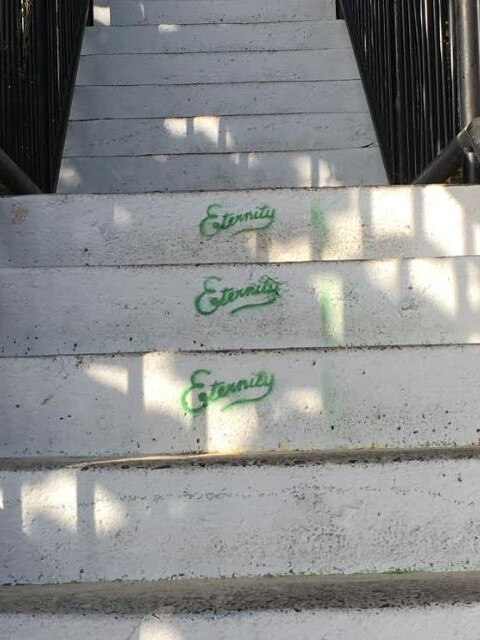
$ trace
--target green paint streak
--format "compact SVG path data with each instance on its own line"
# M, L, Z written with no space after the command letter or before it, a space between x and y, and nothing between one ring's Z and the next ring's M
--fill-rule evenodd
M321 290L319 296L320 314L321 318L323 335L330 346L335 343L334 336L335 333L334 328L334 313L332 301L330 283L323 281L321 285Z
M216 381L210 384L202 378L212 375L212 371L205 369L198 369L191 375L189 387L182 393L180 401L184 412L191 415L198 415L203 412L212 404L225 400L227 404L220 410L225 411L239 405L259 402L271 394L275 385L275 376L264 371L253 374L251 378L243 378L232 382ZM252 397L242 397L246 392L259 389L259 394Z
M209 276L204 282L203 291L194 298L194 306L197 313L201 315L207 316L212 314L220 308L241 301L247 298L259 300L241 304L230 311L232 315L244 310L270 305L276 302L281 296L280 288L282 283L273 279L268 276L262 276L258 282L250 284L242 288L235 288L227 287L219 288L218 283L222 283L222 278L215 276Z
M311 225L313 233L312 234L312 257L318 259L322 257L324 247L329 238L329 231L325 219L325 215L321 207L317 202L313 202L311 206Z
M199 228L200 234L205 237L213 237L225 231L248 224L248 226L236 230L232 235L237 235L241 233L266 230L271 227L276 218L276 210L267 204L260 205L246 212L240 213L235 213L227 212L221 204L213 203L207 207L206 216L200 223Z

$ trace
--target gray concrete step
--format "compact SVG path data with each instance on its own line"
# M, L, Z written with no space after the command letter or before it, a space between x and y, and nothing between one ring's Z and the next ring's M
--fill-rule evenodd
M117 25L166 24L171 25L217 23L254 23L280 21L307 20L329 20L335 18L335 0L267 0L260 4L254 0L145 0L141 2L134 2L130 0L115 0L111 7L111 25Z
M136 456L154 454L257 452L324 451L332 453L362 448L408 449L434 447L466 447L480 443L479 422L480 349L478 345L444 347L337 350L296 350L216 353L159 353L106 356L0 359L0 375L4 382L0 390L0 409L4 424L0 438L0 446L3 457L102 456ZM221 382L226 384L239 383L225 398L217 397ZM263 371L262 386L247 388L247 383ZM206 392L211 400L202 409L201 394Z
M386 463L333 463L278 466L259 464L207 467L154 468L156 464L130 468L127 461L111 467L92 464L81 467L6 469L0 472L3 500L0 528L3 544L0 583L37 584L104 581L250 577L321 574L427 571L479 571L480 555L477 539L478 497L480 490L480 459L398 461Z
M265 263L304 262L312 260L340 260L436 257L480 255L480 240L477 236L479 187L428 186L424 187L378 187L302 190L281 190L123 195L52 196L0 198L0 267L133 265L138 264Z
M241 24L157 25L113 27L94 27L86 30L82 51L84 55L104 54L171 53L226 51L297 50L332 48L337 49L351 47L346 27L343 21L323 21L253 23Z
M222 640L233 638L240 640L267 640L273 636L279 640L290 640L293 636L303 640L318 640L319 629L331 640L382 640L386 637L402 640L432 636L437 640L476 640L480 614L477 572L374 576L322 576L204 581L182 581L127 583L105 583L92 586L79 583L36 587L27 586L0 588L2 609L11 612L0 615L0 632L5 640L83 640L86 635L99 640L115 637L121 640Z
M359 185L384 185L387 181L385 170L377 147L369 148L340 150L226 154L173 155L97 158L67 158L63 160L58 189L59 193L134 193L164 191L195 191L325 187Z
M147 119L126 120L122 119L71 122L64 150L64 157L138 156L172 154L231 153L361 148L376 145L376 138L369 114L326 114L223 116L199 116L191 118Z
M0 290L3 307L1 322L1 356L141 352L160 350L197 350L262 349L458 344L478 344L480 315L480 257L292 264L100 267L0 269Z
M253 115L286 113L368 113L367 103L360 80L334 81L234 83L174 85L108 86L76 86L70 120L93 120L105 118L140 118L189 117L201 115Z
M248 52L216 53L154 54L134 54L81 56L77 79L77 86L94 85L159 85L250 82L255 81L288 81L350 80L360 78L352 50L348 48L310 51Z

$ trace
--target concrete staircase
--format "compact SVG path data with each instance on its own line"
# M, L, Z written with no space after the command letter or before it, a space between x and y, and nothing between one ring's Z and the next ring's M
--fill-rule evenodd
M123 640L277 639L338 640L477 639L480 619L480 396L480 220L478 187L382 187L385 178L344 25L336 20L331 0L268 1L259 6L246 0L113 0L110 13L113 26L91 28L86 37L60 183L61 195L0 199L0 414L0 640L118 639Z
M353 53L344 22L335 20L335 0L267 0L262 3L244 0L114 0L111 4L111 26L97 26L86 33L58 191L69 193L93 193L308 187L369 184L385 184L386 178Z

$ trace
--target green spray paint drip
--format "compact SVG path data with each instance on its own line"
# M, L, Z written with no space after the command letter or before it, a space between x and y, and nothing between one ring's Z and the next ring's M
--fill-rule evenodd
M329 231L325 219L325 215L322 209L318 203L314 202L311 206L311 216L312 238L312 255L316 258L321 258L323 253L324 247L329 238Z
M319 291L318 298L323 336L329 346L337 346L343 343L343 332L344 334L343 317L342 298L340 290L340 286L333 282L329 278L321 277L318 286Z
M205 237L213 237L220 233L236 228L234 235L247 232L265 230L271 227L276 218L276 210L266 203L243 213L235 213L227 212L221 204L214 203L208 206L206 213L206 217L200 222L199 227L200 234Z
M204 287L202 292L195 297L194 304L195 310L201 315L207 316L216 312L219 308L236 303L240 302L240 306L236 306L229 313L234 314L244 310L270 305L276 302L281 296L280 286L283 284L267 276L262 276L257 283L250 284L243 288L219 287L217 284L223 282L222 278L215 276L210 276L204 282ZM246 302L247 297L251 300Z
M212 370L198 369L191 374L190 385L183 393L181 397L181 405L184 412L191 415L197 415L203 412L211 405L222 401L226 403L221 410L225 411L239 405L259 402L271 394L275 385L275 376L264 371L253 374L251 378L243 378L232 382L216 381L210 384L201 379L212 375ZM247 394L253 391L253 397Z

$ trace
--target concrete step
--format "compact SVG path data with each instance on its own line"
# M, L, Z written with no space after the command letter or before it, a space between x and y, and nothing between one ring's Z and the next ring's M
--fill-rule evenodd
M310 347L469 344L480 343L480 257L463 258L259 265L160 267L103 267L4 269L0 270L0 288L3 310L1 321L1 356L23 356L66 354L144 352L159 350L205 350L306 348Z
M249 153L229 154L168 155L98 158L69 158L63 160L58 187L58 193L128 193L186 191L234 190L373 185L384 185L388 183L378 147L342 150Z
M138 118L189 117L201 115L253 115L287 113L367 113L368 109L360 79L347 81L230 83L221 84L140 86L76 86L70 120L93 120L105 118Z
M130 586L107 584L96 589L80 584L60 587L36 587L35 613L9 613L0 615L0 637L5 640L84 640L85 636L101 640L114 637L123 640L222 640L234 638L238 640L267 640L274 637L280 640L290 640L294 637L304 640L318 640L320 628L323 637L332 640L382 640L386 637L398 640L427 637L437 640L476 640L480 616L477 585L456 574L441 574L436 577L406 578L397 575L386 579L356 576L347 580L353 584L340 591L338 583L330 578L303 578L308 590L292 578L270 579L266 585L265 581L235 581L249 585L251 597L247 597L246 589L231 588L228 580L217 581L226 592L226 596L209 599L215 603L220 600L220 606L198 613L189 612L180 602L181 590L176 598L159 596L160 588L156 585L141 583ZM210 582L201 581L195 594L187 592L194 607L209 600L200 591L209 589ZM18 594L13 602L25 610L25 595L32 587L13 587L9 591ZM455 603L452 597L444 596L449 591L457 597L459 590L454 583L462 581L473 583L470 590L460 590L463 598ZM361 586L371 599L370 607L366 597L352 597L349 593L358 591ZM447 599L420 604L426 594ZM292 593L287 598L282 584L286 582ZM100 597L107 603L103 606L91 600ZM126 605L126 610L118 606L119 596ZM47 599L50 593L54 593L53 606ZM249 602L251 609L242 608L245 599ZM60 606L68 597L70 602L64 609ZM288 607L279 607L279 602L288 601ZM397 586L407 581L411 584L402 588ZM142 603L146 600L150 603L150 610ZM317 586L316 593L312 598L313 585ZM365 606L353 608L360 602Z
M352 48L309 51L207 53L98 55L81 57L77 78L77 85L161 85L248 82L344 80L359 79L359 74ZM190 0L181 0L181 4Z
M142 156L161 154L176 154L231 153L360 148L376 145L376 138L369 114L313 114L294 115L204 116L189 118L143 119L127 120L123 119L70 122L63 157Z
M480 444L480 400L477 390L480 384L480 346L352 350L302 350L219 353L156 353L138 355L0 359L0 412L3 418L0 447L3 457L109 456L195 453L253 454L258 451L327 451L377 448L406 449L432 447L462 447ZM213 389L214 382L239 383L225 398L218 396L220 385ZM257 387L245 388L262 371ZM202 404L201 393L207 392L211 400Z
M129 0L115 0L111 7L111 25L167 24L171 25L216 23L250 23L307 20L330 20L336 17L335 0L267 0L260 4L254 0L146 0L140 3Z
M127 265L141 264L262 263L320 260L343 260L480 255L480 237L477 233L479 187L421 187L353 188L305 190L290 190L91 196L35 196L0 199L0 267Z
M293 22L255 23L247 24L158 25L113 27L94 27L86 30L82 51L84 55L100 54L171 53L227 51L240 51L330 49L348 48L351 44L344 21L299 21Z
M480 458L464 459L370 463L279 466L262 465L170 468L116 466L99 468L92 464L83 467L11 469L6 465L0 475L3 501L1 525L2 549L0 583L46 584L79 581L215 578L297 574L374 573L417 571L479 571L480 565L478 538L478 497L480 490Z

